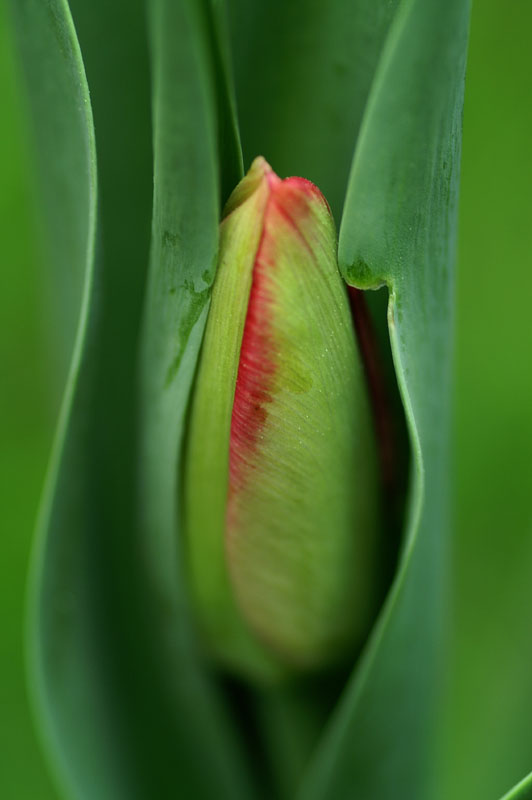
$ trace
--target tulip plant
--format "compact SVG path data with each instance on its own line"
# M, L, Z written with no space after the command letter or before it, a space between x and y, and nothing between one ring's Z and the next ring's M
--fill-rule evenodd
M449 444L454 252L469 0L177 0L11 0L13 27L25 80L57 305L59 363L70 366L42 505L30 578L28 654L30 687L42 740L62 794L75 800L298 798L302 800L441 800L446 763L441 754L448 638ZM532 797L527 778L506 796Z

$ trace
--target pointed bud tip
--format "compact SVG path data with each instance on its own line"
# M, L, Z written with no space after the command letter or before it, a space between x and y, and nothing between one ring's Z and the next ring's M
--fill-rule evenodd
M317 198L323 205L329 214L331 214L329 205L325 197L316 185L307 179L296 176L292 176L282 179L276 174L266 159L262 156L258 156L253 161L249 170L230 196L223 210L222 219L226 218L262 186L266 186L271 197L279 207L291 208L297 200L297 212L302 213L304 209L305 197L309 202Z
M265 176L271 173L273 175L277 177L271 166L263 156L257 156L252 163L248 174L254 172L261 173Z

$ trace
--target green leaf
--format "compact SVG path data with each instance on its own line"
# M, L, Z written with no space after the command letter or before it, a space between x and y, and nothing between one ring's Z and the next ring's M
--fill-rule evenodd
M501 800L529 800L532 796L532 773L531 773L521 781L502 797Z
M141 389L141 450L139 476L142 562L146 592L143 599L150 625L149 643L157 685L175 722L167 746L172 748L174 765L173 782L167 788L185 787L192 797L252 798L254 794L235 728L218 686L207 672L192 630L182 562L180 471L188 401L208 309L210 288L216 267L221 196L240 179L241 161L227 73L220 72L224 48L218 20L211 16L211 6L190 1L177 4L167 0L159 0L152 6L153 97L155 179L152 244L142 339ZM228 150L231 154L220 173L219 161Z
M355 142L379 56L397 0L277 0L229 0L237 100L246 167L256 155L263 155L280 176L299 175L313 181L326 196L336 220L340 219Z
M335 713L304 782L300 797L306 800L329 797L386 800L399 797L422 800L436 796L432 778L439 723L446 638L444 612L449 536L449 422L452 325L452 268L454 253L464 72L470 4L463 0L410 0L401 5L390 30L368 102L353 163L340 234L339 262L348 282L366 288L388 285L390 339L411 437L413 462L407 528L395 580L361 661Z
M96 673L91 667L91 620L86 608L91 592L84 567L87 554L83 542L83 526L79 529L73 524L86 489L78 480L69 481L69 471L77 463L77 448L86 436L80 425L68 427L72 403L81 404L77 387L88 323L88 308L93 282L96 229L96 169L93 121L85 76L78 45L67 5L60 0L44 4L29 0L12 5L36 133L36 157L46 203L50 250L58 271L84 277L85 285L73 356L43 502L30 585L30 684L39 717L43 742L56 762L63 785L72 791L84 780L94 780L96 790L100 783L90 764L89 740L101 734L105 711L105 703ZM76 288L67 293L66 302L77 314ZM78 712L88 701L87 713L81 730ZM64 321L64 334L67 339L71 333L72 322ZM99 773L105 784L108 765L102 764ZM61 500L54 503L54 490ZM68 234L63 236L64 226L68 226Z
M147 60L136 46L142 39L144 23L141 4L131 10L127 35L120 38L120 47L109 46L101 32L115 28L96 24L104 5L91 4L93 30L80 20L92 66L102 132L99 177L106 211L105 224L96 232L96 181L92 116L84 71L67 3L25 3L16 8L21 25L24 58L29 75L42 170L53 218L60 216L63 205L70 210L60 224L49 228L63 274L85 272L86 285L75 350L45 496L31 582L30 617L30 674L45 741L67 793L80 797L129 797L141 784L154 784L146 775L146 763L136 757L136 751L145 752L138 734L146 724L132 724L129 714L136 693L135 670L127 663L135 630L134 607L128 595L131 572L128 560L134 527L133 490L136 336L148 242L150 146L148 93L142 94L142 81L131 71L131 85L123 80L125 65L133 61L148 79ZM105 125L111 105L123 127L132 123L138 134L131 142L117 123ZM131 172L136 176L135 192L129 186ZM94 271L97 239L100 256ZM63 227L75 218L71 231Z
M51 232L57 252L62 252L61 267L84 271L86 283L80 327L43 507L31 583L30 664L32 686L45 741L66 794L85 798L120 798L164 796L175 786L188 786L194 796L251 796L244 778L245 768L234 768L230 737L217 729L217 712L208 683L192 658L182 660L183 631L172 623L185 616L181 594L168 613L166 598L152 588L160 580L146 556L138 507L137 368L141 310L150 234L151 160L148 56L143 3L76 2L77 22L84 50L98 128L100 224L96 230L96 180L94 135L87 86L72 22L65 2L25 3L15 6L32 90L44 176L51 203L67 207L77 223L70 238L58 224ZM193 228L194 263L208 272L213 266L218 218L218 180L206 186L199 181L206 141L212 138L212 117L208 116L204 138L198 138L194 122L177 145L189 184L170 184L172 197L179 196L185 215L186 239ZM204 30L196 27L195 10L187 9L188 27L171 28L184 38L181 86L188 86ZM185 117L213 104L203 77L182 112ZM209 215L197 217L191 199L195 185ZM55 105L40 106L41 92L57 84L62 91L50 96ZM164 161L164 194L172 177L172 153ZM47 134L49 121L70 140L62 152L62 137ZM58 169L70 178L54 197ZM197 140L196 163L186 161ZM205 170L213 174L215 159L209 157ZM212 238L202 241L210 218ZM179 405L171 412L179 420ZM173 568L172 554L165 564ZM147 532L155 541L156 529Z
M50 376L51 383L57 380L63 390L73 350L79 319L86 274L88 239L94 234L89 231L94 222L95 184L94 147L91 110L81 59L66 2L53 1L45 4L27 0L11 0L11 13L25 91L31 138L30 166L34 170L42 211L46 256L47 277L46 300L51 304L51 312L46 320L51 330L50 338L54 346L57 375Z

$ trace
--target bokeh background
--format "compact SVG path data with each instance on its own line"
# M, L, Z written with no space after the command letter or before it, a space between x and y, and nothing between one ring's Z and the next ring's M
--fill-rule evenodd
M457 283L455 412L453 642L441 760L442 798L497 798L532 767L532 129L532 104L530 99L532 6L525 0L504 5L498 0L483 0L474 5L466 95ZM25 583L35 518L60 399L61 372L52 356L51 309L22 99L4 6L0 6L0 96L2 100L0 135L0 505L3 514L0 544L0 796L9 800L50 800L56 797L38 748L25 688L23 648Z

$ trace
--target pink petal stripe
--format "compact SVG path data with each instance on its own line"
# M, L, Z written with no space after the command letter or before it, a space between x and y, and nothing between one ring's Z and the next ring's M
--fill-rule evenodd
M318 198L328 207L325 199L317 187L305 178L291 177L281 181L272 170L265 170L265 178L268 182L270 193L264 212L262 234L253 267L252 283L240 355L232 414L229 454L229 484L227 514L227 526L230 531L236 523L236 498L248 481L256 479L253 473L256 469L255 457L272 398L277 362L277 354L273 326L273 303L271 274L276 267L276 256L279 246L279 235L286 236L288 230L279 231L279 213L287 225L290 233L299 237L308 246L299 227L310 214L309 199ZM277 218L276 225L272 217ZM277 213L272 215L273 208Z

